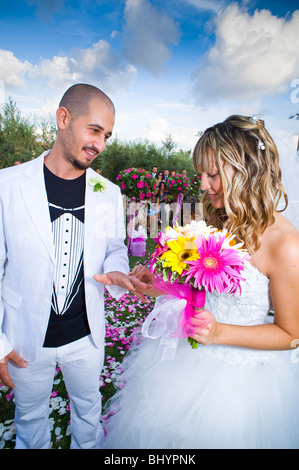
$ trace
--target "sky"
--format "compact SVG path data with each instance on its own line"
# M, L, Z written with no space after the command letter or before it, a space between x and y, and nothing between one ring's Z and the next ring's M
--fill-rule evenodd
M159 145L170 135L177 149L192 150L198 138L198 134L214 123L222 121L231 114L260 115L269 130L280 138L287 138L295 147L295 137L298 133L299 121L288 117L299 111L299 1L249 0L233 2L225 0L15 0L0 0L0 107L11 97L23 114L47 118L55 113L62 94L73 83L89 83L97 86L109 95L116 107L116 122L113 136L123 141L148 140Z

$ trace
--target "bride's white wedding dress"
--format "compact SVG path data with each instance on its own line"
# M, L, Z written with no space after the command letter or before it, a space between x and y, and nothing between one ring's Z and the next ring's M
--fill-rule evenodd
M299 350L281 351L262 351L229 346L215 345L201 346L193 350L186 339L180 340L174 359L160 362L153 362L160 339L155 340L143 338L129 353L122 366L123 372L120 376L120 386L126 385L110 400L108 412L111 416L104 421L106 435L105 448L128 449L218 449L222 448L237 449L299 448ZM269 321L269 280L248 262L244 271L247 282L242 284L242 294L238 296L223 294L207 294L206 306L219 322L242 325L257 325Z

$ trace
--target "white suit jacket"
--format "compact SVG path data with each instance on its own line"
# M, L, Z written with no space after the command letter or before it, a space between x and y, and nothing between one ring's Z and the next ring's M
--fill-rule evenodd
M0 309L0 359L4 357L13 349L27 361L33 361L43 344L50 314L55 265L53 237L44 178L43 167L46 152L39 157L29 162L0 171L0 290L1 294ZM125 273L129 272L127 249L124 243L125 231L123 204L119 188L108 180L106 189L102 192L94 192L92 187L88 184L90 177L98 177L97 172L87 169L85 204L84 274L87 315L92 337L96 346L100 348L104 346L105 329L103 285L93 279L94 274L115 271L120 271ZM118 298L126 291L116 286L112 286L108 288L112 296Z

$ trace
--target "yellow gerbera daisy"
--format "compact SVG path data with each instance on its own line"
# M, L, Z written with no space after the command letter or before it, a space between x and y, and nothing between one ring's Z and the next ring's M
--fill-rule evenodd
M170 249L166 252L161 255L161 257L164 261L164 267L170 267L172 271L181 274L183 270L187 268L186 261L196 261L199 257L195 243L193 239L182 237L178 237L177 240L168 241L167 244Z

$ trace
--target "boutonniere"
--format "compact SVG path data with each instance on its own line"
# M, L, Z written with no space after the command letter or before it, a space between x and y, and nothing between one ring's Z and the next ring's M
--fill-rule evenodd
M99 192L104 192L107 186L107 184L105 180L103 178L99 177L91 177L88 182L91 187L92 187L94 192L101 191Z

